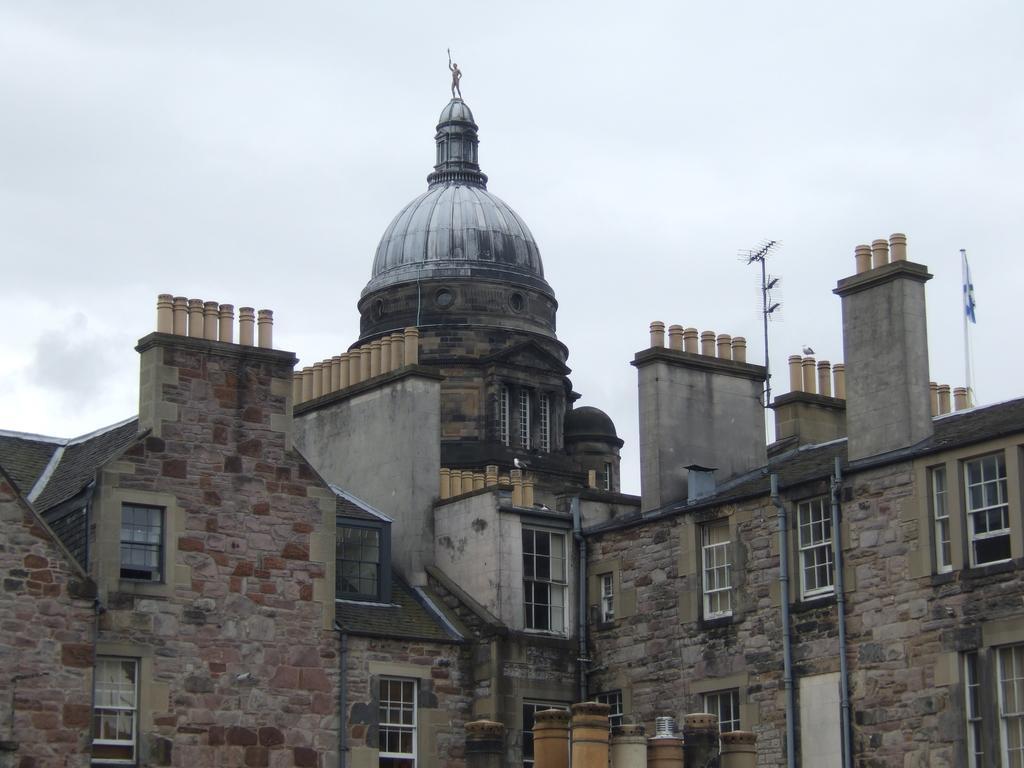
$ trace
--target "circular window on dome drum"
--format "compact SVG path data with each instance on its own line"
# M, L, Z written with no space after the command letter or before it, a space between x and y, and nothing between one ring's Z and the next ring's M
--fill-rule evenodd
M434 298L435 304L440 308L445 309L451 306L454 302L455 297L452 291L446 288L442 288L437 291Z
M524 297L519 293L513 293L509 298L509 307L515 312L522 312L524 305Z

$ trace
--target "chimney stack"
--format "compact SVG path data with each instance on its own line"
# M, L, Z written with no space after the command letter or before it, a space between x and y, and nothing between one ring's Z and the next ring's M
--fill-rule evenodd
M932 278L925 266L906 260L906 237L898 232L892 239L895 260L889 262L889 241L875 240L872 245L872 268L839 281L834 291L842 300L844 359L849 368L845 384L849 459L853 461L914 445L932 434L924 283ZM856 253L859 270L863 256L859 246Z

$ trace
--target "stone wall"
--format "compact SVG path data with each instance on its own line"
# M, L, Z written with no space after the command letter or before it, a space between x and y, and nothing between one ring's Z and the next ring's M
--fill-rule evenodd
M337 746L338 637L333 628L334 527L335 498L317 474L290 445L292 354L199 340L153 336L143 340L143 398L156 404L148 410L161 416L158 425L102 471L93 533L100 590L106 611L102 618L96 652L140 659L140 755L147 765L334 766ZM117 543L122 503L155 505L164 509L165 547L162 584L119 579Z
M88 767L92 680L92 640L94 629L94 586L38 516L23 502L7 476L0 470L0 602L0 766L31 768L53 765Z

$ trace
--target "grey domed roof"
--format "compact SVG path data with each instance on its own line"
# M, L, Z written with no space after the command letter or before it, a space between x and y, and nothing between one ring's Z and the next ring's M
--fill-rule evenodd
M487 190L487 176L481 172L477 160L477 129L471 110L461 99L453 99L442 111L435 138L437 145L437 163L428 178L428 190L403 208L386 229L377 248L370 281L363 291L363 295L391 285L427 279L475 277L497 279L534 288L553 296L553 292L545 280L539 250L525 222L502 200Z
M573 409L566 414L564 422L564 434L566 440L588 438L617 438L615 426L611 419L604 411L592 406L582 406Z

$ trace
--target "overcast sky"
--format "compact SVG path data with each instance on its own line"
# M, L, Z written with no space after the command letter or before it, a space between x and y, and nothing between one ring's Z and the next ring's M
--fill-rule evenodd
M768 268L782 279L782 317L771 325L776 394L787 390L786 357L810 344L822 359L843 360L836 281L854 272L853 246L898 231L908 233L910 259L927 264L935 277L928 285L931 375L938 382L960 385L964 374L959 248L969 252L978 304L974 330L975 384L981 403L1016 397L1022 391L1020 233L1024 168L1024 4L1017 2L632 2L628 3L74 2L0 2L0 328L0 428L72 437L134 414L137 408L137 340L155 328L155 295L165 293L275 309L275 343L308 363L343 351L358 335L357 297L369 277L375 246L394 213L426 188L437 116L449 98L446 47L464 70L463 93L480 126L480 157L491 191L515 208L532 229L560 304L558 320L580 402L607 410L624 438L623 490L639 492L634 353L646 346L651 319L748 337L752 361L761 363L758 276L737 255L769 238L782 241Z

